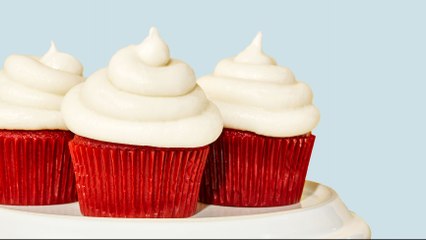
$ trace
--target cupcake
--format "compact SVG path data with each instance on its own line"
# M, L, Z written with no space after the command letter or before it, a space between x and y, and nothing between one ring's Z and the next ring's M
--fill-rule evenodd
M0 204L17 205L43 205L67 203L77 201L77 196L75 186L75 179L70 154L68 148L68 142L73 138L73 134L68 130L63 120L60 108L63 97L67 91L84 80L82 76L83 68L79 61L72 56L58 51L53 43L47 54L41 57L18 55L11 55L5 60L4 68L0 73Z
M235 57L229 58L219 62L213 74L200 78L198 82L205 92L208 98L214 102L220 110L224 121L224 131L216 142L211 145L211 150L208 158L200 192L200 200L205 203L229 206L248 207L259 207L282 206L296 203L300 200L314 143L315 137L311 132L319 122L319 111L312 104L313 95L309 87L305 84L296 80L294 74L287 68L278 66L274 59L264 54L262 50L262 36L260 32L250 45L242 52Z
M198 85L192 69L184 62L170 58L169 48L159 35L156 29L152 28L147 38L140 45L132 45L118 51L112 58L107 68L98 71L88 78L86 82L74 88L66 95L61 109L67 125L76 136L69 144L76 177L76 181L81 213L86 216L138 218L171 218L188 217L194 214L196 210L201 179L209 149L209 145L218 138L223 128L220 112L215 105L208 101L204 93Z

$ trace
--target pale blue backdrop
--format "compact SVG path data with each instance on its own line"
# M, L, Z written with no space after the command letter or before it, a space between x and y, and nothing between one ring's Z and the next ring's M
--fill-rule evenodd
M48 49L50 40L55 40L59 49L71 53L80 59L85 66L86 76L105 66L114 52L122 47L139 42L144 38L150 26L157 26L170 47L173 56L184 60L193 66L198 76L211 72L218 60L236 54L247 45L259 30L264 32L264 50L276 58L280 64L290 67L299 79L309 83L315 94L315 102L322 114L322 119L315 132L318 137L307 178L333 187L340 195L348 207L364 218L371 226L374 237L426 237L426 200L425 183L426 159L425 155L426 95L426 1L265 1L217 1L96 1L0 0L0 64L9 54L16 53L41 55Z

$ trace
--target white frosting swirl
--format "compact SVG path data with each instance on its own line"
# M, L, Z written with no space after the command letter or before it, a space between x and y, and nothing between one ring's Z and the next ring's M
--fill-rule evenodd
M260 32L253 41L245 50L235 57L220 61L212 75L204 76L198 80L198 84L202 87L206 94L219 108L223 117L225 127L235 129L250 131L262 135L274 137L290 137L310 133L317 125L320 117L318 109L312 105L313 95L311 89L305 84L296 80L290 69L277 65L275 60L262 52L262 36Z
M107 69L102 69L88 78L86 82L72 89L66 96L62 105L62 110L67 126L76 134L89 138L109 142L145 146L168 147L198 147L207 145L216 140L223 129L223 124L219 111L215 105L208 101L204 93L196 83L194 72L188 65L180 61L171 59L167 44L161 38L157 30L152 28L148 37L139 45L133 45L120 50L112 57Z
M34 56L14 55L9 56L5 61L4 68L0 73L0 129L21 130L41 130L50 129L67 130L60 111L61 102L67 91L84 80L82 76L83 68L79 61L72 56L58 51L53 41L47 53L40 58Z

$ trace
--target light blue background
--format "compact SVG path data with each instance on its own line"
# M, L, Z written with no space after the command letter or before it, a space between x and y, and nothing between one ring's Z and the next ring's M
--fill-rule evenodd
M315 94L315 102L322 112L321 122L315 132L318 137L309 171L308 178L333 187L340 195L348 207L364 218L371 226L374 237L426 237L425 146L426 104L426 2L417 1L187 1L47 1L0 0L0 64L10 54L17 53L41 55L48 49L50 40L55 40L59 49L71 53L80 59L85 66L86 76L105 66L114 52L122 47L140 42L146 35L150 26L157 26L170 47L173 57L184 60L193 66L198 76L210 73L220 59L234 55L244 48L260 29L264 34L264 50L276 58L280 64L290 67L299 79L309 83Z

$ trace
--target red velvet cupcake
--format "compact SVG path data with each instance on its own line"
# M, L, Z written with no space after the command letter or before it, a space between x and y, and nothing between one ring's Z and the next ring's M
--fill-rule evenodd
M160 37L156 29L151 29L150 34L140 45L127 47L117 52L112 58L107 69L100 70L87 79L85 83L71 90L64 99L62 110L67 125L76 135L70 146L74 168L81 213L86 216L136 218L179 218L192 216L196 210L201 180L209 150L209 144L215 141L221 133L223 126L219 111L213 104L209 102L201 89L196 84L194 73L188 65L178 60L170 59L168 47Z
M71 87L83 81L81 64L73 57L67 54L59 52L53 44L50 50L41 58L31 56L13 55L6 59L3 72L0 72L0 204L17 205L46 205L67 203L77 201L74 172L68 147L68 142L73 138L74 134L67 130L61 114L59 110L63 96Z
M224 120L225 129L217 141L212 144L201 186L200 200L205 203L229 206L246 207L267 207L294 204L300 201L311 155L315 140L315 136L311 132L319 122L319 112L316 107L312 105L312 92L307 85L296 80L292 72L287 68L278 66L275 60L263 53L261 44L262 38L260 32L253 42L245 50L235 57L223 60L218 64L213 75L202 77L198 82L208 96L219 108Z

